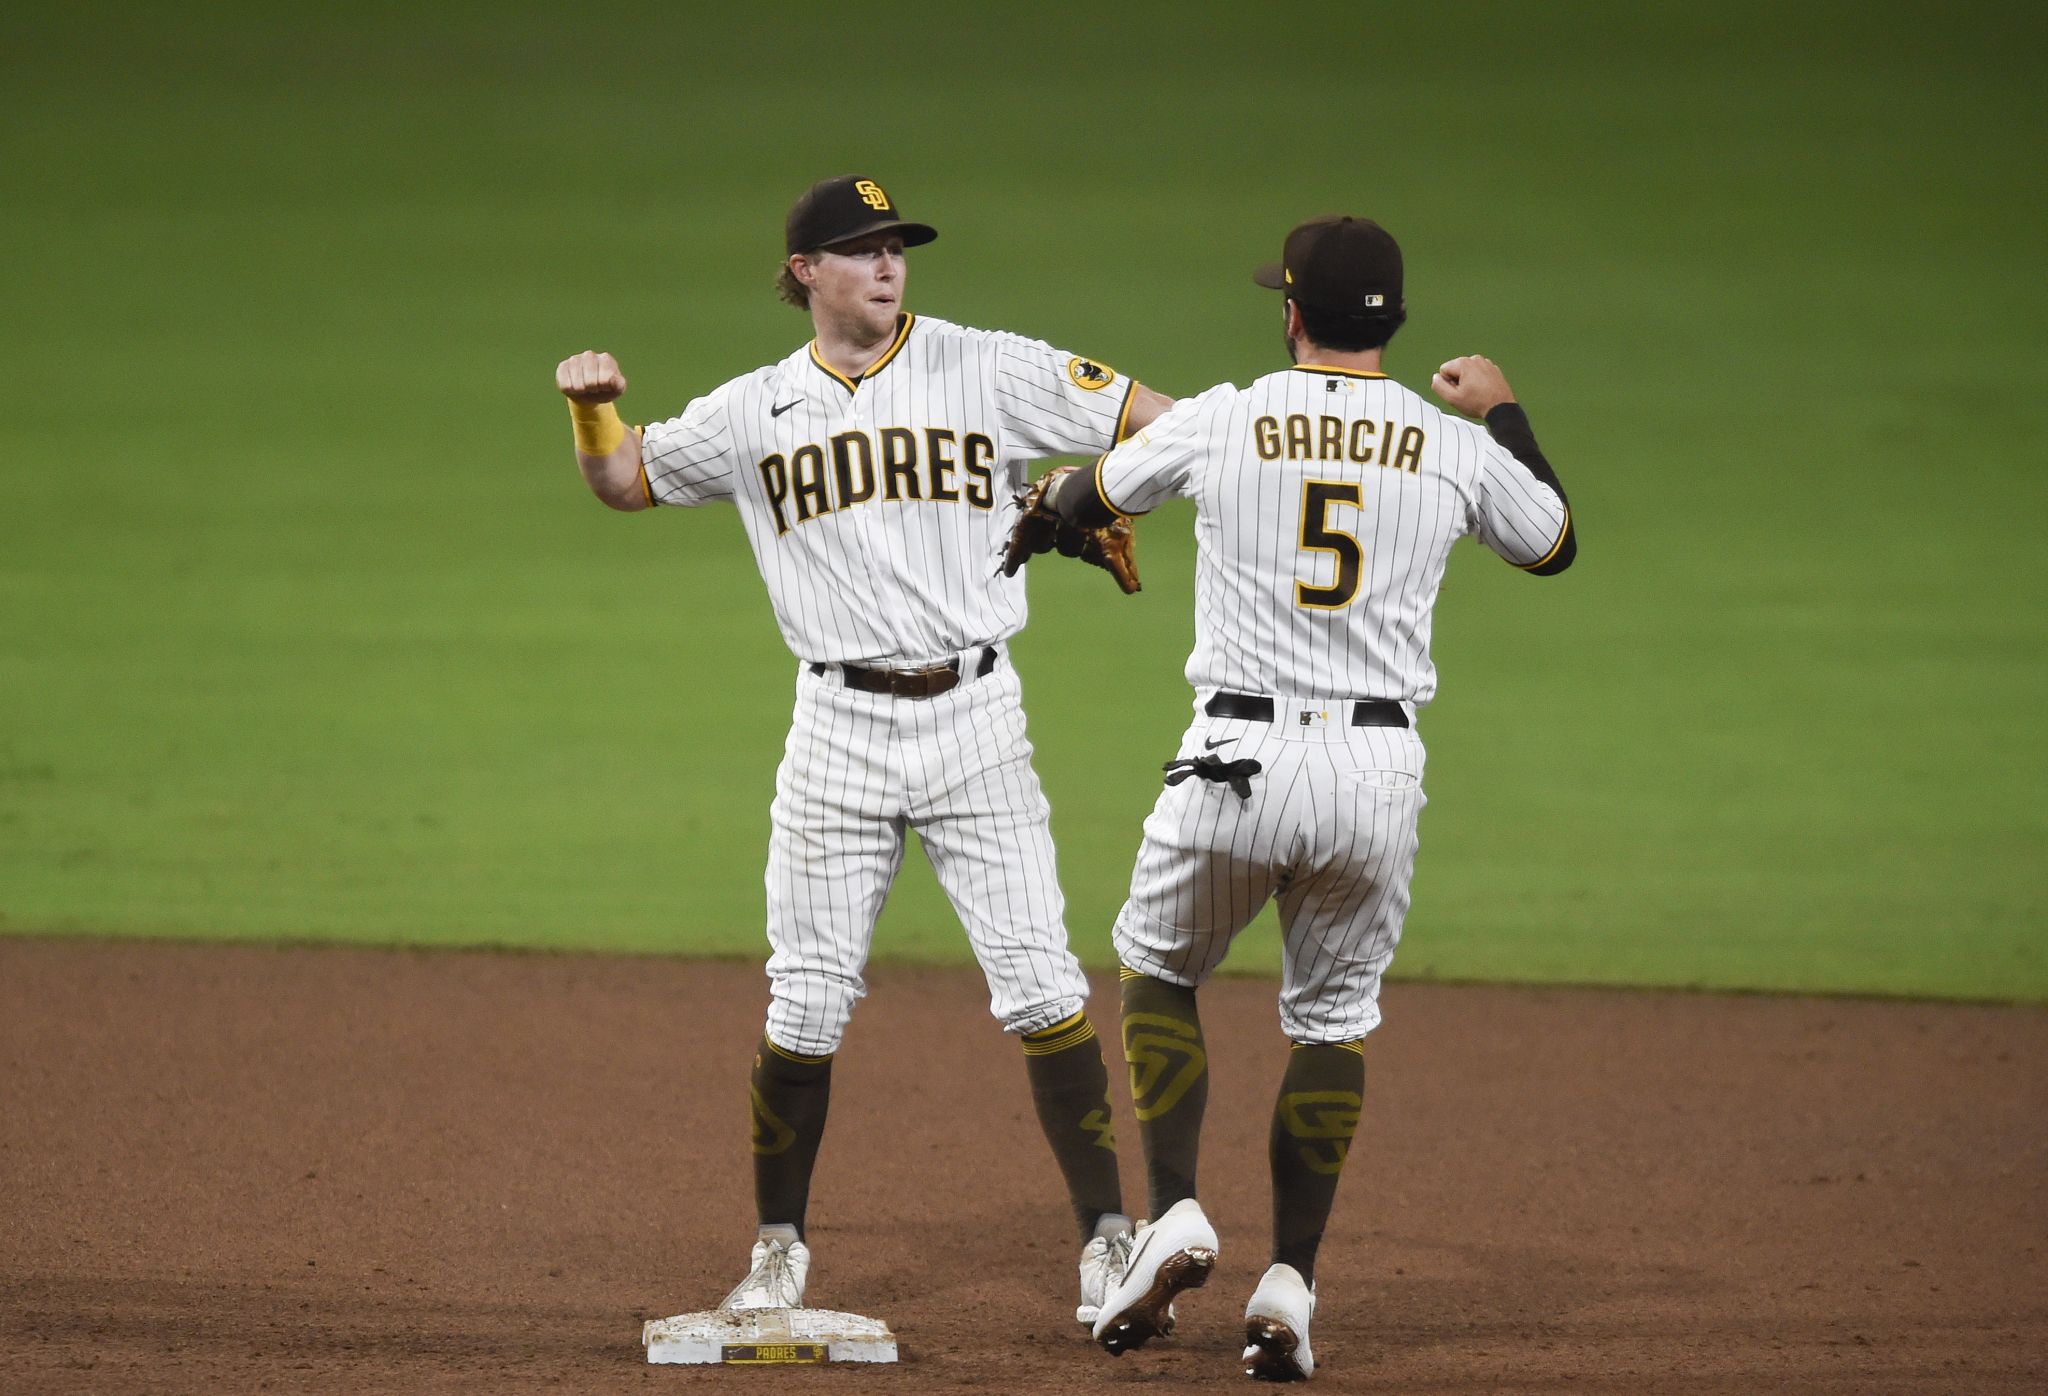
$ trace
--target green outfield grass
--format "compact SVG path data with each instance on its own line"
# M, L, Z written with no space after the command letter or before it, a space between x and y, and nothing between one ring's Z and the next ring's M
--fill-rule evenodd
M1443 695L1422 724L1432 758L1415 904L1397 973L1445 976L2048 998L2048 563L2044 563L2043 290L2033 174L2048 133L2033 71L2048 28L2036 6L1281 7L1172 5L991 12L964 29L954 7L916 2L875 11L516 7L416 18L411 7L62 7L0 19L0 246L9 270L0 410L0 929L757 953L768 800L794 675L730 510L613 516L581 491L550 374L567 352L608 347L632 375L629 417L659 416L809 336L769 291L786 204L812 177L863 168L945 236L912 257L911 308L1050 338L1181 394L1280 363L1276 309L1246 278L1298 218L1342 208L1379 216L1407 245L1411 315L1388 366L1415 388L1449 354L1484 351L1507 366L1576 502L1580 566L1544 583L1461 548L1437 615ZM1099 965L1157 774L1186 716L1191 516L1175 506L1142 525L1139 598L1066 564L1033 568L1034 627L1017 644L1078 947ZM877 939L881 953L955 958L964 947L926 867L912 858ZM1270 925L1235 963L1272 968Z

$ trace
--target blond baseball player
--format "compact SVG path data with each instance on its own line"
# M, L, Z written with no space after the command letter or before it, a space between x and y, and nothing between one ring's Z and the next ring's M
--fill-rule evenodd
M832 1063L862 983L875 922L904 855L906 830L916 830L987 979L993 1016L1019 1037L1039 1118L1066 1181L1083 1240L1081 1321L1091 1323L1128 1250L1100 1044L1083 1008L1088 985L1068 945L1048 821L1006 643L1027 618L1024 582L997 569L1029 461L1060 453L1097 453L1150 422L1170 402L1101 364L1026 337L966 328L904 311L905 248L934 241L932 227L904 220L890 195L872 179L850 175L815 184L790 211L779 293L809 314L816 337L783 359L729 381L644 431L627 430L614 407L627 382L610 354L584 352L558 366L558 387L570 399L579 468L592 491L615 509L726 504L736 507L797 670L794 714L777 779L766 873L769 1006L750 1081L758 1230L748 1275L725 1300L728 1308L800 1307L810 1262L806 1204L827 1114Z
M1382 350L1405 319L1402 259L1394 239L1370 220L1336 217L1300 225L1286 239L1283 259L1254 278L1283 292L1291 368L1188 400L1084 471L1059 474L1030 512L1086 529L1184 495L1197 505L1196 645L1186 669L1196 712L1151 815L1113 938L1123 965L1123 1040L1147 1159L1152 1217L1093 1331L1116 1354L1164 1331L1174 1294L1207 1280L1219 1243L1196 1198L1196 1164L1208 1073L1196 992L1268 899L1277 899L1285 946L1279 1010L1292 1049L1275 1104L1268 1147L1274 1197L1272 1261L1246 1306L1246 1372L1270 1380L1308 1378L1315 1258L1362 1105L1364 1038L1379 1021L1378 989L1408 911L1425 757L1414 719L1437 689L1429 652L1431 613L1451 545L1469 533L1513 565L1540 576L1564 571L1577 552L1567 501L1501 371L1480 356L1446 362L1431 384L1447 406L1485 421L1485 429L1439 409L1383 374Z

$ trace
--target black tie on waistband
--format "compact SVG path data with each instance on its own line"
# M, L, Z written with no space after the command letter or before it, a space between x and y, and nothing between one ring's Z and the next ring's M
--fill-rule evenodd
M1248 778L1263 771L1261 763L1250 758L1225 763L1212 755L1167 762L1162 769L1166 772L1165 783L1169 787L1179 784L1193 775L1209 781L1226 784L1243 799L1248 800L1251 792Z

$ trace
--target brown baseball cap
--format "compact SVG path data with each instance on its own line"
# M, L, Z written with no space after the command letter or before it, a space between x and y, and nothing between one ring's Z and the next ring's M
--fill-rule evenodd
M845 175L820 181L809 188L792 207L786 222L786 245L788 254L806 253L876 232L893 231L900 234L906 247L935 241L937 234L931 226L902 220L892 199L876 181L859 175Z
M1348 216L1330 216L1303 223L1292 230L1285 241L1282 261L1258 267L1252 277L1259 286L1282 290L1295 301L1323 310L1356 316L1395 315L1402 307L1403 261L1397 242L1388 232L1372 220Z

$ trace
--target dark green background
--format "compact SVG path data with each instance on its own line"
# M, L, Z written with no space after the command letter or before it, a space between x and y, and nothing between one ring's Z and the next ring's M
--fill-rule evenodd
M1278 364L1277 312L1245 277L1299 218L1340 209L1377 216L1405 242L1411 315L1388 366L1416 388L1445 356L1485 351L1507 367L1574 496L1584 551L1570 575L1542 583L1461 548L1440 604L1430 789L1414 908L1397 973L2044 997L2043 699L2048 696L2039 163L2048 131L2034 73L2048 28L2031 5L1125 6L966 11L927 3L879 7L60 7L0 20L0 241L9 286L0 349L0 929L756 952L760 862L793 671L730 510L613 516L581 491L550 372L571 351L610 348L632 376L628 417L658 417L809 336L770 292L784 210L812 178L860 168L945 235L912 257L911 308L1051 339L1179 395ZM1191 542L1184 508L1143 524L1139 598L1071 565L1034 568L1035 624L1017 645L1079 948L1099 965L1158 769L1185 717ZM925 867L911 860L879 935L881 953L956 957L962 940ZM1269 930L1233 963L1271 968Z

